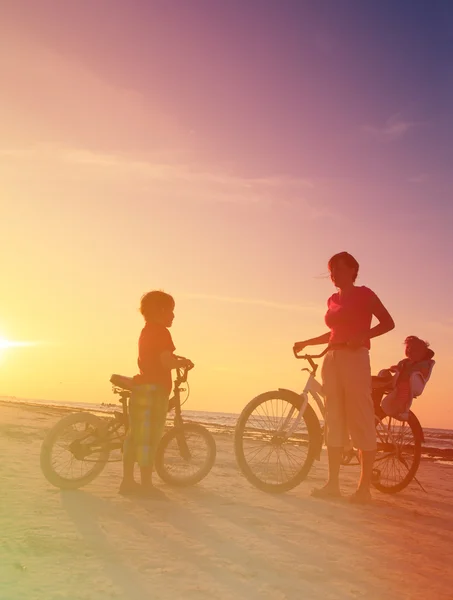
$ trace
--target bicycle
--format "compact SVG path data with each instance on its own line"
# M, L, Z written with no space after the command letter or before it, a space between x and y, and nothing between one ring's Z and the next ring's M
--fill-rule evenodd
M325 417L325 398L321 384L316 378L318 366L313 360L324 356L329 351L329 346L320 355L294 355L298 359L305 359L311 367L301 369L310 373L302 393L298 394L291 390L281 388L261 394L250 401L239 416L235 431L235 453L239 468L248 481L262 491L278 493L289 491L301 483L308 475L315 460L320 460L323 443L324 430L310 402L310 396L314 401L322 417ZM375 406L377 448L372 485L383 493L396 493L402 490L415 478L421 460L421 446L424 441L423 430L416 416L410 411L406 422L385 415L379 407ZM342 464L350 464L358 452L354 449L344 451ZM373 383L380 383L379 378L373 377ZM275 464L271 464L271 459L276 459ZM383 392L389 391L382 387Z
M70 414L62 418L47 434L42 444L40 456L41 469L48 482L61 489L77 489L93 481L103 470L108 462L119 462L123 457L111 458L111 453L117 450L121 451L128 427L128 405L134 386L133 378L115 374L109 379L113 386L113 393L119 395L122 411L114 411L113 417L102 418L89 412L79 412ZM190 366L177 370L172 397L169 401L169 412L174 411L172 427L167 427L158 447L154 466L158 475L165 483L176 486L187 486L196 484L208 475L214 464L216 456L216 444L213 436L203 425L183 421L182 414L181 392L185 392L186 388L182 387L187 381ZM58 472L56 462L62 455L66 474Z

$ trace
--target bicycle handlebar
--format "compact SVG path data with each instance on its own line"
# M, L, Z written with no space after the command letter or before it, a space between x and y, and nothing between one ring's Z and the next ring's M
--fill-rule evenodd
M307 355L309 354L302 355L298 355L298 354L293 347L293 352L296 359L302 359L306 360L310 362L312 358L313 359L316 359L321 358L331 349L328 345L327 348L321 353L317 355Z
M324 351L319 354L315 355L307 355L309 354L302 355L298 355L298 353L293 349L293 353L296 359L302 359L307 360L313 370L314 373L317 374L316 373L318 366L313 360L314 359L318 359L323 357L329 350L333 349L333 347L329 345L324 349Z
M294 349L293 347L293 351L295 358L300 359L305 359L305 360L321 358L329 351L332 350L348 348L350 347L348 343L335 343L331 344L328 344L328 345L324 350L323 352L317 355L298 355Z
M191 362L191 366L187 366L181 367L179 368L190 370L193 368L194 368L194 364L188 359L187 358L182 356L174 355L175 358L181 360L189 361Z
M193 363L190 365L188 365L176 368L177 374L177 379L178 383L183 383L187 381L188 372L194 368L194 364ZM189 360L184 357L180 356L174 355L177 359Z

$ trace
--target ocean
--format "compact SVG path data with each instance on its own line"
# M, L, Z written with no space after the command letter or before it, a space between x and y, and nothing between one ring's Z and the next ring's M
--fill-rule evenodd
M453 463L453 430L433 428L423 428L425 440L423 447L423 455L428 458L438 461L443 462ZM234 428L239 417L239 413L232 413L186 410L183 409L183 416L185 420L192 421L204 424L212 431L218 431ZM121 409L120 403L103 404L87 403L65 402L54 402L43 400L34 400L20 399L13 397L4 397L0 396L0 401L6 402L30 404L43 406L58 407L77 410L84 410L101 413L111 413L115 410Z

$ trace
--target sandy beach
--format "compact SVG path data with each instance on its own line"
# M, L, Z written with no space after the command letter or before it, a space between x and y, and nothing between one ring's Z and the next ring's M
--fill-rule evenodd
M373 506L353 507L343 501L325 502L310 498L310 489L325 478L326 458L315 466L309 479L290 493L274 496L257 491L242 476L235 465L232 433L216 434L218 457L211 474L197 487L176 490L159 483L169 501L126 499L117 494L121 471L119 463L110 463L100 477L81 491L61 492L46 481L40 471L39 454L43 436L64 413L55 408L0 404L1 499L0 506L0 600L47 600L162 599L275 600L317 599L330 600L363 599L451 600L453 596L453 573L450 554L453 547L453 467L424 460L418 473L427 495L414 483L399 495L388 497L375 492ZM344 469L344 492L352 491L358 469Z

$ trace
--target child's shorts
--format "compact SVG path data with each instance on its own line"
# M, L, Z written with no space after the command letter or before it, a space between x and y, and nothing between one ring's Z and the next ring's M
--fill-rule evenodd
M160 440L164 430L168 408L169 395L160 385L149 384L137 386L133 392L129 404L129 427L124 444L124 458L138 463L140 467L152 467Z

